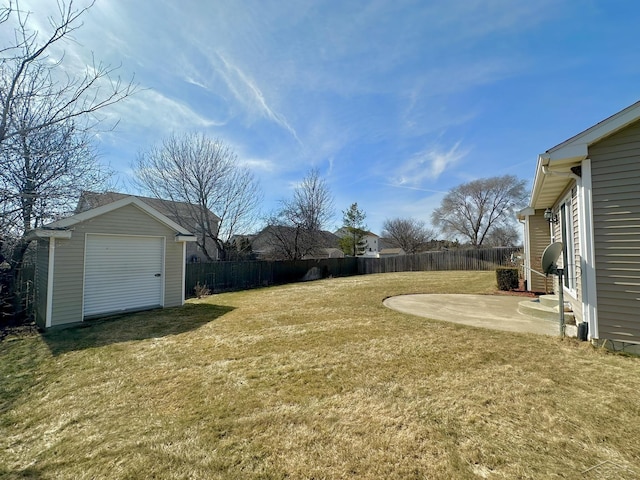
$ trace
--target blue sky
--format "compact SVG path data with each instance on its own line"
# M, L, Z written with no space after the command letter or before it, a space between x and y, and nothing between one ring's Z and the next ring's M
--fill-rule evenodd
M202 131L231 145L242 163L252 167L264 190L264 211L270 211L312 167L319 168L335 197L336 217L331 229L340 225L342 211L355 201L366 212L368 227L378 234L386 218L411 217L429 222L430 214L448 190L461 183L488 176L510 174L532 181L537 155L640 99L640 50L637 39L640 3L620 0L550 0L336 1L268 0L165 1L97 0L71 42L64 43L64 68L79 72L92 58L120 66L119 73L124 79L134 75L142 90L133 97L104 112L107 121L119 120L116 130L98 135L101 158L118 172L118 189L137 193L130 182L130 167L137 153L172 133ZM31 10L33 26L46 32L46 15L55 12L55 1L21 1L21 8Z

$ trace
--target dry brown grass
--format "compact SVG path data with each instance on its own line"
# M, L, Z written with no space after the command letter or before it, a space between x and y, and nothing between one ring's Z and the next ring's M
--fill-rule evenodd
M1 399L0 416L0 476L11 478L436 478L599 478L606 467L618 478L637 478L640 474L640 359L598 351L584 343L547 337L482 330L408 316L382 307L384 297L404 293L490 293L494 288L494 273L433 272L377 275L336 279L214 296L192 302L184 308L136 314L76 329L23 338L8 339L0 344Z

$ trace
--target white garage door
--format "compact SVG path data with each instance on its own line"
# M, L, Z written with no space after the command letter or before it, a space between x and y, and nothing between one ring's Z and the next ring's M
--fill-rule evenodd
M114 312L163 306L163 277L164 238L158 237L104 235L87 235L85 257L84 292L84 317Z

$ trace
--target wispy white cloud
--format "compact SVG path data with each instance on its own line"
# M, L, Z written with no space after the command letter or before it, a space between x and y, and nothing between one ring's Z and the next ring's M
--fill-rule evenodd
M394 179L394 184L398 186L415 186L419 185L426 180L436 180L447 170L454 166L469 153L469 149L462 149L459 142L448 150L442 150L440 147L430 148L416 154L406 161L399 167L397 176Z
M268 104L263 93L254 80L252 79L226 56L220 52L216 53L221 62L223 68L217 71L224 79L228 88L232 92L236 99L240 102L250 111L256 111L266 118L274 122L286 130L300 143L300 141L296 132L283 115L277 112Z
M239 165L250 169L254 171L272 172L276 170L276 165L273 161L269 159L253 158L243 158L239 160Z
M198 114L188 105L180 101L168 97L157 91L150 89L146 89L138 92L125 100L114 105L103 112L106 117L107 121L114 121L121 120L121 127L138 131L146 131L156 137L160 134L164 135L176 131L183 131L209 128L224 125L224 123Z

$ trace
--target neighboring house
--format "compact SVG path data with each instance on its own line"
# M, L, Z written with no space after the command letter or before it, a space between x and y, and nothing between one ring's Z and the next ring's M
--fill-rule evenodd
M545 278L537 273L542 269L540 262L543 250L554 241L563 241L564 249L558 264L565 272L562 288L565 300L571 303L577 322L588 322L588 337L595 342L640 353L640 101L547 151L539 156L529 206L518 214L524 224L525 254L525 269L528 290L543 291L545 287Z
M35 315L37 324L42 328L79 323L88 319L123 312L182 305L184 301L185 261L187 244L196 240L189 231L137 197L129 196L54 222L31 232L30 238L37 240L35 284Z
M187 247L186 258L187 263L204 262L210 261L203 251L202 246L204 246L212 260L218 260L218 249L215 241L203 231L201 225L208 225L208 229L217 236L220 218L208 210L203 211L199 206L182 202L177 202L149 197L135 196L174 222L182 226L195 235L197 241L189 243ZM126 194L114 192L95 193L86 191L81 194L75 213L80 213L95 208L106 205L130 196Z
M396 256L406 255L406 252L402 248L398 247L396 242L391 238L386 238L380 237L378 241L379 250L377 254L377 258L391 257Z
M246 261L255 260L256 256L252 249L252 242L256 235L250 235L234 234L229 240L227 244L226 260L233 261Z
M369 257L378 257L379 247L379 236L371 232L367 232L361 239L364 244L364 249L363 253L358 256ZM342 227L336 231L335 234L340 239L350 234L349 233L346 227Z
M406 254L402 248L396 247L391 247L389 248L385 248L381 249L378 253L377 258L381 258L399 256L404 255Z
M261 260L280 260L293 258L298 255L303 259L343 258L344 254L339 247L339 238L333 233L326 231L315 232L311 235L303 230L297 232L294 227L280 226L267 226L253 238L251 246L253 253Z
M364 252L362 256L367 257L377 257L380 249L379 240L380 242L380 237L372 232L368 232L363 238L365 245Z

